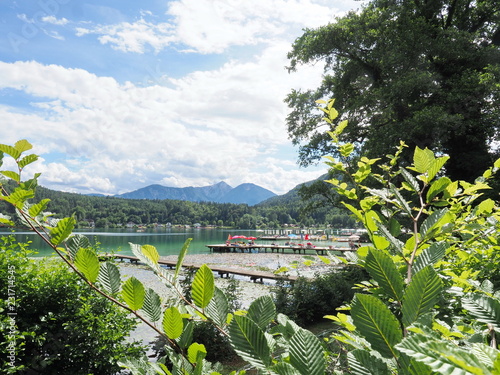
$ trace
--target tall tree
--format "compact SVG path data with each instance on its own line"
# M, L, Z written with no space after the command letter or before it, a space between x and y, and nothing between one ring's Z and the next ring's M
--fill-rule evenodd
M454 179L472 180L492 163L492 143L499 140L500 114L500 0L372 0L357 13L352 12L330 24L316 29L308 29L295 41L289 54L289 70L294 71L302 64L324 63L324 76L320 87L307 91L292 91L285 100L291 109L287 119L288 131L293 143L300 145L299 158L301 164L306 165L318 161L321 156L332 152L322 120L323 114L316 110L315 100L336 97L335 107L350 124L345 135L348 141L355 142L370 156L385 156L401 138L414 150L414 146L426 147L452 156L446 172Z

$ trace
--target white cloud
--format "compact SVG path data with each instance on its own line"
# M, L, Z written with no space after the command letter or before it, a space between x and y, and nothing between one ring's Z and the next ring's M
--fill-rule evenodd
M62 26L68 24L69 21L65 18L64 17L59 19L58 20L55 16L51 15L52 16L46 16L41 18L42 21L48 23Z

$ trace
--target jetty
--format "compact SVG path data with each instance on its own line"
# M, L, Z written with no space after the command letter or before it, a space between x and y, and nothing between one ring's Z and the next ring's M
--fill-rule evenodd
M307 245L287 245L265 244L216 244L214 245L206 245L211 252L227 253L231 252L238 253L246 253L244 252L253 253L263 252L267 253L268 251L286 254L287 253L292 254L308 254L325 255L329 252L342 252L355 250L348 247L321 246Z
M283 280L293 282L297 280L297 276L274 274L275 273L261 271L236 269L227 267L209 266L209 267L213 272L218 274L222 278L229 278L229 275L237 275L247 277L249 277L251 281L262 283L264 279L277 280ZM127 260L131 263L139 264L140 260L139 258L133 256L117 254L108 254L106 255L100 255L100 260L114 259L118 259L122 261ZM176 269L177 261L171 261L159 260L157 263L170 269ZM202 266L188 263L183 263L182 267L186 269L197 269Z

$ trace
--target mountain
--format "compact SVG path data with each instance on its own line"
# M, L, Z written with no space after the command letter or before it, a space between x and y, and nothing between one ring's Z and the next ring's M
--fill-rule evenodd
M190 201L197 202L206 201L220 203L242 203L250 205L254 205L260 202L276 195L275 193L254 184L246 183L233 188L224 182L220 182L213 185L202 187L193 187L177 188L164 186L155 184L130 192L118 195L114 197L129 199L140 199L161 200L168 199Z

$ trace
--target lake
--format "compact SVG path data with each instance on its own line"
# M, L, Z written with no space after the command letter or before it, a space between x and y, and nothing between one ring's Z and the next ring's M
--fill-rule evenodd
M111 229L75 230L75 233L85 234L93 244L98 243L101 251L108 252L119 252L125 255L133 255L130 249L129 243L144 245L148 244L156 247L160 255L178 255L185 241L189 238L193 239L189 248L189 254L207 254L209 251L206 245L224 243L227 239L229 235L241 235L258 237L264 235L264 232L255 230L217 229L193 228L159 228L157 229L146 229L142 232L139 232L135 229ZM32 241L31 249L38 251L38 256L45 256L53 254L53 250L44 243L38 236L31 232L27 231L14 232L17 241L22 242ZM335 245L335 242L318 241L314 243L323 246ZM8 235L12 232L2 228L0 235ZM269 244L273 241L258 241L259 244Z

